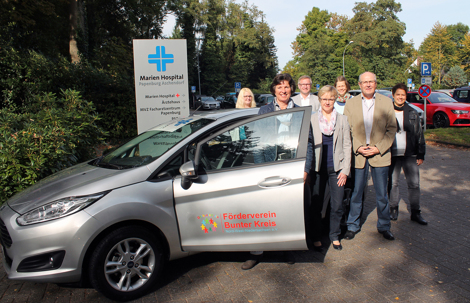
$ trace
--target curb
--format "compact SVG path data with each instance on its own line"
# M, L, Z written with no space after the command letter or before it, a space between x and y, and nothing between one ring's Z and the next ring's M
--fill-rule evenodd
M459 147L470 148L470 145L461 144L455 143L451 143L443 141L430 139L427 139L424 141L428 142L428 141L437 143L441 144L454 146Z

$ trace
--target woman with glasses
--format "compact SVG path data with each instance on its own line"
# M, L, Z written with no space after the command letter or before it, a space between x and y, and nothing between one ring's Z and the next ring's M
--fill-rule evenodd
M340 76L336 78L335 83L334 85L338 92L338 95L334 107L338 113L343 114L345 105L347 100L353 97L353 96L349 94L350 88L350 86L347 80L344 76Z
M314 227L313 234L313 242L315 250L322 250L321 236L322 224L321 224L324 195L326 187L328 186L331 194L330 204L331 208L330 217L330 228L329 237L334 249L341 250L342 246L339 240L339 236L341 231L340 224L343 213L342 204L345 183L350 172L352 147L351 146L350 128L348 122L347 117L337 112L334 105L338 95L337 91L333 86L327 85L320 89L318 95L320 103L320 110L311 116L311 123L313 131L314 149L314 157L313 162L315 175L311 176L313 184L312 214Z
M253 93L252 92L249 88L242 88L239 93L236 105L236 108L249 108L256 107L256 105Z

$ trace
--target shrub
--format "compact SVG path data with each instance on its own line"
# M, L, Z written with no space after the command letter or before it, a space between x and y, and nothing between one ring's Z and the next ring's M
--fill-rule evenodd
M92 102L101 118L98 125L107 130L112 138L127 138L135 136L137 131L134 84L133 75L123 72L117 73L94 67L84 59L78 64L71 63L63 57L55 58L48 58L41 54L33 51L20 52L9 46L0 45L0 90L3 96L1 107L6 107L14 105L20 108L27 108L33 102L34 96L51 92L59 95L61 90L72 89L80 92L84 99Z
M32 96L31 105L20 109L13 105L0 109L0 130L2 137L0 141L0 204L17 192L33 184L37 181L53 173L83 161L93 158L95 153L93 146L101 142L106 134L96 123L99 119L92 103L82 100L78 91L66 90L61 92L62 97L58 99L54 93L48 93L37 96Z

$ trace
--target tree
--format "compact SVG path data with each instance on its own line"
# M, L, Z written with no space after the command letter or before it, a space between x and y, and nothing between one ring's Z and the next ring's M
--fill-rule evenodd
M399 20L396 14L402 11L401 4L391 0L378 0L374 3L357 2L353 10L354 16L345 26L345 30L355 45L353 55L359 66L359 72L370 71L376 74L379 81L382 85L389 86L394 84L394 77L400 70L401 73L407 59L404 55L404 51L405 45L402 38L404 36L406 27L404 23Z
M424 60L432 63L433 69L432 74L437 78L439 86L446 70L457 63L456 56L456 49L455 45L452 41L452 36L447 31L447 27L438 22L436 22L428 35L420 46L420 53Z
M451 68L450 69L443 78L443 81L446 86L452 88L456 88L467 84L467 76L463 70L458 66L455 66Z
M460 22L454 25L448 25L447 28L448 33L451 35L451 39L455 44L458 49L462 46L462 41L467 33L468 33L470 29L469 26Z
M464 70L469 76L470 72L470 33L465 35L463 40L462 41L462 46L459 51L458 55L459 63L460 61Z

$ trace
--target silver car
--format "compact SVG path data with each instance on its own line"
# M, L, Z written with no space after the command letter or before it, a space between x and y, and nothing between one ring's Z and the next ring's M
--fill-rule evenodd
M152 290L165 262L203 251L238 251L307 250L304 223L303 177L311 112L310 107L300 107L257 116L258 109L243 109L204 113L163 123L129 141L108 155L67 169L46 178L7 201L0 209L0 226L3 255L3 265L10 279L38 282L69 283L86 281L109 298L115 300L133 300ZM278 133L277 129L266 125L279 125L278 121L287 117L299 122L287 132Z
M209 96L202 96L200 99L202 109L220 109L220 102L215 100L214 98Z

